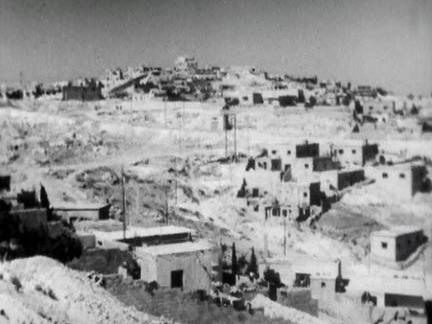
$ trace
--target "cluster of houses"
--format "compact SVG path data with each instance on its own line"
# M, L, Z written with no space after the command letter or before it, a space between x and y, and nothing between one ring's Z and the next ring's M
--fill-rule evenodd
M305 142L297 144L283 145L264 150L259 156L249 159L244 175L243 186L239 196L247 199L248 205L253 205L256 210L264 209L266 221L277 219L286 218L291 221L304 221L311 215L311 207L316 206L325 211L329 202L337 196L341 190L365 180L365 173L363 167L367 162L374 161L378 151L378 145L365 142L358 145L342 146L333 145L327 155L320 155L320 144Z
M175 61L173 67L169 68L142 65L137 67L118 68L107 70L105 74L98 78L77 80L73 82L58 82L52 85L34 84L29 88L17 87L0 90L0 96L8 99L45 98L54 98L61 100L93 101L108 98L126 98L138 103L149 100L180 101L201 101L210 99L220 98L230 105L251 106L267 105L285 107L300 105L309 108L318 105L347 106L351 105L358 122L371 121L387 121L392 115L405 113L423 105L422 100L415 98L401 98L388 94L385 90L365 85L352 87L350 83L342 84L341 82L320 80L316 77L308 78L300 78L287 75L271 74L252 67L237 67L223 68L219 66L208 66L200 67L195 57L191 56L180 56Z
M415 194L424 190L427 183L427 172L425 164L421 161L394 163L378 162L379 149L377 144L366 141L359 142L331 144L326 154L320 154L320 144L308 142L275 146L264 150L259 156L249 158L245 169L242 187L238 193L238 197L245 198L248 206L253 206L256 211L264 210L265 221L279 220L286 218L290 221L305 221L311 214L311 208L317 205L319 212L324 212L330 207L330 203L338 199L342 190L369 179L388 196L395 197L402 201L411 201Z

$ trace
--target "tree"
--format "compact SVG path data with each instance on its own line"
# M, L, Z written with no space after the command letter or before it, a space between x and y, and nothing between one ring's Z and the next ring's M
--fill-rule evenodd
M41 207L48 209L50 208L50 204L46 190L42 184L40 186L40 201Z
M43 185L41 183L40 188L40 204L42 208L46 208L47 210L47 216L48 220L52 220L53 218L53 213L51 207L50 209L50 204L47 192Z
M258 269L258 265L256 256L254 250L253 246L252 248L252 251L250 261L247 269L247 273L250 274L250 273L254 274L257 279L259 276Z
M238 274L238 266L236 254L236 250L235 243L233 243L232 246L232 254L231 269L232 275L235 276Z

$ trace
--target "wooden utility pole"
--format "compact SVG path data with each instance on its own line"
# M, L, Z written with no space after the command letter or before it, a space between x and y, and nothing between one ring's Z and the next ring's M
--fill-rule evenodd
M285 216L281 216L284 218L284 232L283 236L284 235L283 241L284 253L285 258L286 256L286 250L287 240L286 236L287 238L287 232L286 234L287 229L286 222L286 218Z
M238 115L234 114L234 161L237 162L237 116Z
M168 186L169 185L165 186L165 221L168 225L168 220L169 216L168 218L169 209L168 194Z
M226 126L225 128L225 156L227 159L228 155L228 137L227 133L228 131Z
M122 197L122 210L123 228L123 239L126 239L126 206L125 189L124 172L123 165L121 168L121 179Z

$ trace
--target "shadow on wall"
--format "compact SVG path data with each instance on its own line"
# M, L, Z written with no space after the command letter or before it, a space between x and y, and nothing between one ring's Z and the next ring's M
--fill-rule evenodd
M427 324L432 324L432 300L428 300L426 301L425 302L425 312L427 320Z

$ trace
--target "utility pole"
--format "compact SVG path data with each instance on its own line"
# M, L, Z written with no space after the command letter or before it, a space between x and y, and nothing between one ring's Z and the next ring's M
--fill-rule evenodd
M287 240L286 236L287 238L287 232L286 234L287 229L286 222L286 218L285 216L281 216L284 218L284 234L283 234L284 236L283 241L284 253L284 257L286 257L286 250Z
M122 209L123 227L123 239L126 239L126 208L125 189L124 172L123 165L121 168L121 178L122 196Z
M167 225L168 223L168 216L169 210L168 193L168 185L166 185L164 190L165 192L165 221Z
M237 162L237 116L234 112L234 162Z

